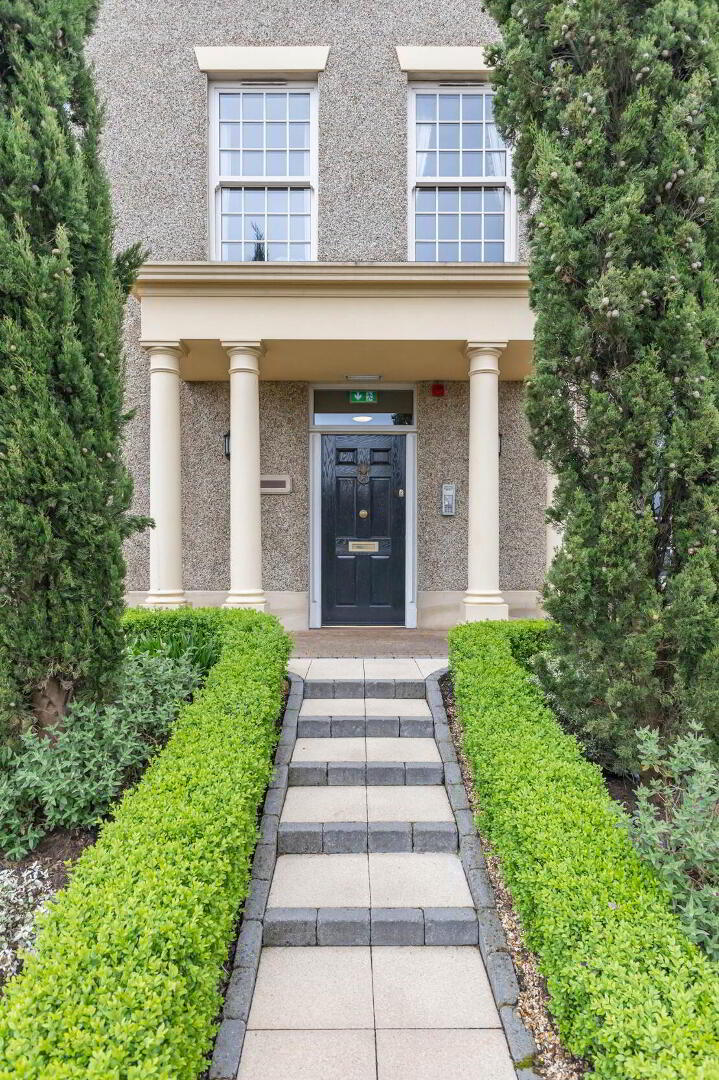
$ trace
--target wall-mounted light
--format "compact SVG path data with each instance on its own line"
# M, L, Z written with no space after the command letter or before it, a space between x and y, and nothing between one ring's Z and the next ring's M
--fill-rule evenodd
M357 416L353 416L352 418L354 422L363 423L368 423L372 421L372 416L366 415L359 415Z
M224 436L224 454L227 459L230 459L230 432L228 431Z
M363 382L377 382L382 380L382 375L370 374L345 374L344 377L346 381Z

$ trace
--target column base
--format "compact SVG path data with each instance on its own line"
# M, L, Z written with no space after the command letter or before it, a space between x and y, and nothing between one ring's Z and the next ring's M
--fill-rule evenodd
M504 621L509 619L509 607L504 598L502 592L467 592L463 599L465 622L484 621Z
M180 608L190 605L183 590L158 590L149 592L146 597L144 602L144 606L161 610L171 610Z
M263 590L249 590L247 591L230 591L222 607L233 609L247 609L262 612L266 611L267 601Z

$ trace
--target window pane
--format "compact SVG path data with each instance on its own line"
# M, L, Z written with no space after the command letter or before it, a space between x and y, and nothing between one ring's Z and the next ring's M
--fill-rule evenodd
M481 240L481 215L477 214L464 214L462 217L462 240Z
M483 118L482 111L482 105L485 94L462 94L462 117L464 121L477 121L481 122Z
M463 212L479 212L482 208L482 193L481 189L463 188L461 194L461 204Z
M242 241L242 217L228 215L223 217L222 226L222 237L223 241Z
M222 261L242 261L242 257L243 249L241 244L227 244L223 243L222 248Z
M285 123L271 123L266 126L267 138L267 147L271 149L285 149L287 144L287 128Z
M233 212L238 213L242 212L242 189L238 190L225 187L222 191L222 209L226 212Z
M268 217L267 222L267 238L271 241L287 241L288 237L288 218L284 215L273 215Z
M310 193L308 189L290 189L289 198L290 210L293 212L309 212L310 208Z
M454 177L459 175L459 161L460 157L459 153L453 152L439 152L439 175L442 176Z
M265 97L265 115L267 120L285 120L287 116L287 94L269 93Z
M460 124L439 124L439 145L440 149L458 149L460 144Z
M309 148L309 124L303 123L291 123L289 126L289 145L293 148L304 149Z
M238 124L232 124L224 123L220 125L220 148L241 148L242 144L241 133L241 126Z
M492 94L484 94L484 111L485 121L488 123L492 122L494 118L494 98Z
M230 152L220 152L220 168L221 174L225 176L242 175L241 156L239 152L234 153Z
M489 215L485 217L485 223L484 236L485 240L504 240L504 217L501 215Z
M482 262L482 245L478 242L471 242L469 243L463 243L461 246L462 256L461 254L462 261L477 262Z
M472 151L462 153L462 176L478 176L482 175L482 153Z
M310 116L310 95L307 93L291 93L289 96L289 118L292 120L309 120Z
M290 219L290 239L292 242L299 243L309 242L310 238L310 219L309 215L293 215Z
M286 261L288 258L288 245L280 243L269 243L267 247L267 255L268 261Z
M242 175L249 176L262 175L263 171L263 153L260 151L244 151L242 155Z
M436 207L436 189L433 188L429 189L419 188L416 193L416 211L434 211Z
M459 235L459 216L454 214L445 214L438 217L438 231L440 240L456 240Z
M265 207L266 195L265 189L246 189L244 192L244 209L246 213L251 213L264 212Z
M504 210L504 189L498 188L484 188L484 208L485 212L496 212Z
M436 125L432 124L416 124L416 141L417 149L421 151L436 149L437 142L436 139Z
M430 152L426 153L422 152L417 152L417 176L436 176L436 161L437 157L436 153Z
M287 213L288 207L288 193L287 189L267 189L267 208L269 213Z
M236 94L225 93L220 94L219 109L220 120L235 119L240 119L241 113L241 94Z
M440 188L438 191L438 210L446 212L456 212L459 208L459 188Z
M242 114L244 120L263 120L263 95L255 93L246 93L242 95Z
M418 94L416 98L416 110L418 122L431 122L436 120L436 95L424 94Z
M435 237L435 223L436 219L434 215L418 214L416 216L415 234L417 240L433 240Z
M440 121L458 121L460 118L460 98L458 94L447 94L443 93L439 95L439 108L438 115Z
M268 176L287 176L287 155L285 151L278 151L275 150L267 152L265 169Z
M465 150L482 149L482 125L478 124L467 124L463 126L462 136L463 142L463 147Z
M416 244L415 251L415 257L417 261L430 262L436 261L436 249L434 243L421 242Z
M504 145L495 124L487 124L485 127L485 145L487 149L503 148Z
M295 261L309 261L310 257L310 244L290 244L290 260Z
M290 151L289 156L289 167L288 174L292 176L309 176L309 153L306 151Z
M253 262L262 262L266 261L266 252L265 245L261 243L249 244L244 245L243 257L244 261Z
M501 176L505 175L505 152L487 152L485 155L485 175L490 176Z
M439 261L444 262L455 262L459 261L459 244L455 243L441 243L438 245L439 251Z
M263 124L252 122L245 122L242 127L243 133L243 149L251 149L262 148L263 142Z
M495 262L504 262L504 243L485 243L484 250L484 261Z
M254 216L247 216L244 220L244 239L248 241L262 241L266 239L265 232L265 221L264 216L260 217Z

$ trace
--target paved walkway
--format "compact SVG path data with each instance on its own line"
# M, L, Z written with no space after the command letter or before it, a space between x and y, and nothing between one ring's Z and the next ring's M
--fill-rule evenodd
M326 627L292 633L294 644L293 657L389 658L438 657L447 655L447 631L418 630L401 627Z
M291 668L306 680L288 770L289 785L278 800L277 854L262 923L262 944L254 990L242 1023L243 1044L238 1080L515 1080L515 1070L478 942L478 916L458 848L458 823L445 787L445 770L457 793L451 803L467 807L456 764L445 764L447 742L436 742L433 716L425 696L425 675L447 664L441 657L427 660L294 660Z

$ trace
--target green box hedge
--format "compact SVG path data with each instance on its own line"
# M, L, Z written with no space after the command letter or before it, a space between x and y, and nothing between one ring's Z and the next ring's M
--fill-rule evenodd
M138 784L119 804L114 820L103 828L97 844L78 861L68 888L59 894L40 932L37 955L28 958L22 975L10 982L0 1009L0 1077L29 1080L193 1080L204 1070L220 1004L218 984L238 911L247 892L250 862L256 841L257 813L270 777L290 641L274 618L251 612L184 612L170 615L141 614L131 620L202 620L219 635L220 657L194 701L183 709L172 737Z
M529 947L538 954L551 997L551 1007L566 1047L593 1062L594 1075L605 1080L717 1080L719 1076L719 971L684 935L660 884L634 851L619 808L606 791L599 769L585 759L574 737L564 733L522 664L541 640L542 624L519 623L463 625L450 632L450 662L464 744L481 804L481 823L501 860L504 875L522 919Z

